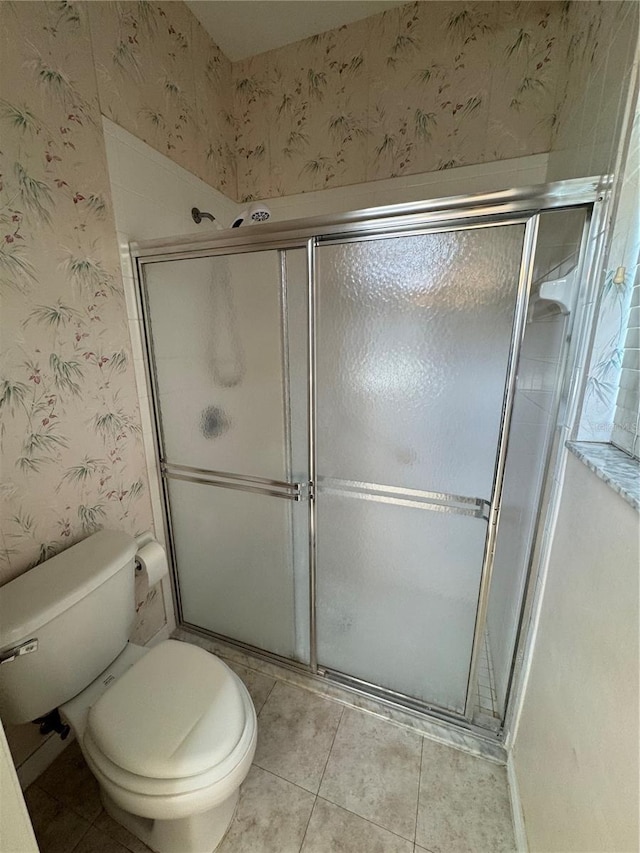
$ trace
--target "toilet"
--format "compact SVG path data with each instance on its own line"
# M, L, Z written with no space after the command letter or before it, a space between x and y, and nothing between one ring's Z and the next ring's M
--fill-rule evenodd
M134 580L137 541L123 532L102 530L0 588L0 718L5 723L18 724L33 720L57 708L76 736L85 759L98 782L105 811L157 853L213 853L234 816L240 785L249 771L256 746L257 726L255 710L245 685L220 659L198 647L169 639L149 649L127 642L135 619Z

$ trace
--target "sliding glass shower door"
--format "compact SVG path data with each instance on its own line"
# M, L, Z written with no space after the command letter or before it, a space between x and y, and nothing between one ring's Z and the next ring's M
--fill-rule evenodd
M142 272L145 324L151 362L163 484L181 622L255 649L310 665L312 669L372 690L461 715L468 714L468 684L483 615L478 605L495 527L497 463L504 425L507 380L513 364L513 342L524 302L518 301L525 234L524 223L495 221L411 233L300 237L294 248L227 247L217 250L193 249L180 258L146 256Z
M317 251L316 415L317 610L318 661L321 667L456 713L464 712L509 361L525 226L516 224L320 245Z
M183 622L285 657L308 660L308 530L306 497L307 481L307 283L305 250L276 250L148 263L145 269L146 320L153 354L156 404L161 430L161 464L170 514L171 536L178 573L177 590Z

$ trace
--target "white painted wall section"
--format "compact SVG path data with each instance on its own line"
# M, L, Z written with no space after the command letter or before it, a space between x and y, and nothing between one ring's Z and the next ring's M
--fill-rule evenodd
M569 454L533 659L514 749L514 763L531 853L557 851L604 853L638 850L639 695L638 604L639 582L639 514L574 456Z

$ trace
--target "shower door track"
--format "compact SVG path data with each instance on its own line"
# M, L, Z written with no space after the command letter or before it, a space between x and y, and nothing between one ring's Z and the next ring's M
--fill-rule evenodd
M340 239L349 236L381 235L433 226L450 230L464 222L483 221L522 214L529 216L546 210L586 206L600 199L611 187L611 179L589 177L573 179L535 186L370 208L337 215L291 220L286 223L270 222L241 229L231 229L211 235L200 233L178 238L164 238L130 243L130 251L138 265L149 263L268 249L304 248L312 240Z
M223 646L231 647L264 662L275 666L322 686L333 685L360 700L370 700L389 710L400 711L416 721L431 721L451 731L453 743L459 744L459 732L464 731L482 745L482 753L504 763L506 758L502 744L502 733L475 724L463 716L433 703L422 702L412 697L328 668L319 667L314 673L309 665L265 650L190 623L186 621L180 621L180 628L190 633L201 636Z
M130 244L134 260L146 358L145 365L154 413L154 440L171 568L171 580L179 625L253 654L257 657L326 682L334 683L358 695L368 696L393 707L463 729L492 744L503 739L504 718L498 733L478 726L471 721L472 692L486 616L493 554L500 515L500 493L504 476L510 422L536 242L538 214L546 210L589 207L609 195L611 181L585 177L534 187L370 209L336 216L269 224L247 230L251 233L225 232L216 237L199 235L169 240L163 239ZM487 519L488 524L464 714L460 713L318 666L316 616L316 546L315 490L323 487L316 474L316 433L315 248L324 243L519 223L526 225L521 261L512 339L491 503L483 499L443 496L445 512L452 506L465 513ZM210 256L291 248L307 248L308 303L309 391L307 404L309 431L309 483L302 484L267 481L258 484L254 479L210 471L168 471L162 459L163 446L157 377L149 326L149 310L144 271L145 264ZM309 508L310 657L307 665L188 623L183 618L166 477L193 479L221 487L258 490L295 500L308 500ZM384 499L385 486L375 487L373 498ZM472 511L459 503L476 503ZM437 499L430 508L439 509ZM507 694L505 706L509 708L510 698ZM531 590L525 590L524 603Z

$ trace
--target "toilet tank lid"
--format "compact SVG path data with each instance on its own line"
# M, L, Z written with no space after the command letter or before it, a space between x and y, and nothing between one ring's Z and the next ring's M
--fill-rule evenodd
M38 630L98 587L133 560L137 547L135 539L122 531L102 530L24 573L0 588L0 649L6 649L38 635Z

